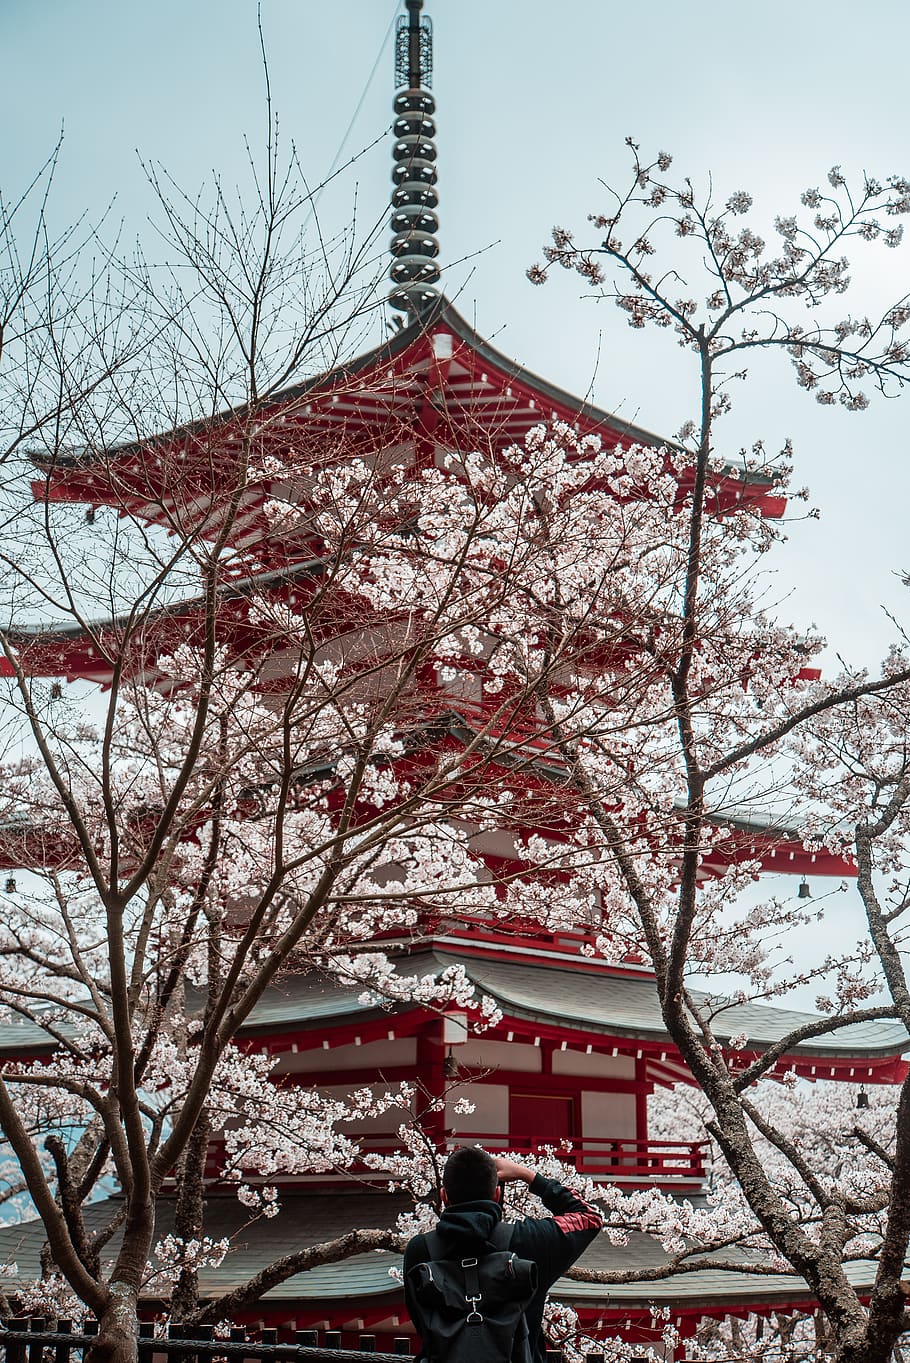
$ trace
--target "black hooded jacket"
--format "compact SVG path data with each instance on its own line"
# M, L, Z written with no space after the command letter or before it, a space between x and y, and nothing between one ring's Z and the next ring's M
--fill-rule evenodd
M526 1218L515 1223L510 1248L518 1257L533 1260L538 1266L538 1288L526 1311L531 1353L535 1363L544 1363L546 1346L540 1327L547 1293L552 1284L569 1269L598 1233L603 1223L600 1213L574 1192L555 1181L537 1175L529 1188L554 1215L548 1218ZM486 1252L490 1235L502 1218L502 1208L496 1201L479 1200L454 1205L445 1209L435 1229L446 1243L447 1257L458 1258ZM410 1289L408 1273L415 1265L429 1260L425 1236L417 1234L407 1245L404 1257L405 1300L408 1312L421 1338L426 1333L419 1308Z

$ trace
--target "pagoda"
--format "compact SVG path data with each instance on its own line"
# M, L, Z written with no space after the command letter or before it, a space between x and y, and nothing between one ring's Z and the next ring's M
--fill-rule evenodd
M360 1087L416 1082L426 1101L425 1133L440 1152L473 1141L496 1153L554 1149L582 1175L634 1189L654 1186L688 1199L706 1198L707 1144L650 1139L647 1100L656 1087L688 1082L688 1074L663 1025L652 970L634 957L618 964L582 952L586 934L505 924L448 911L422 919L419 933L390 933L381 943L406 974L426 975L458 964L477 991L495 1001L499 1020L478 1036L465 1010L404 1002L382 1007L352 988L306 974L273 986L236 1037L237 1047L273 1057L275 1083L307 1085L341 1097ZM486 343L439 291L435 103L429 88L432 34L420 0L409 0L397 32L390 302L404 322L386 341L351 362L274 395L262 415L268 455L278 461L295 443L373 453L389 448L429 459L485 442L518 443L540 422L559 421L609 447L665 444L657 436L577 398L522 368ZM33 492L38 499L114 508L136 521L211 537L222 524L220 489L248 413L237 408L201 425L183 425L146 442L37 462ZM362 1227L391 1226L408 1201L387 1192L388 1174L376 1158L353 1171L308 1173L279 1181L279 1217L249 1225L225 1169L223 1132L213 1134L208 1156L206 1233L216 1239L242 1230L240 1247L199 1277L203 1297L221 1297L279 1256ZM566 1280L555 1289L590 1331L653 1340L651 1301L667 1305L684 1335L705 1315L795 1309L808 1304L807 1288L791 1276L701 1271L658 1283L603 1285ZM392 1253L373 1251L297 1274L236 1314L239 1323L339 1332L347 1345L369 1330L382 1346L409 1332ZM238 563L260 565L225 572L216 627L220 643L240 660L272 646L252 595L294 602L310 571L305 553L278 540L263 508L272 488L252 484L229 525ZM905 1076L906 1033L890 1023L864 1023L805 1042L780 1058L770 1075L893 1085ZM852 876L853 865L831 852L806 850L797 830L730 812L716 823L716 838L702 868L707 878L744 859L800 878ZM121 622L111 619L86 627L18 629L11 634L23 670L31 676L109 684ZM156 661L200 636L199 602L191 596L151 612L130 665L150 688L163 683ZM718 1039L724 1045L745 1032L749 1039L743 1060L759 1055L809 1017L747 1002L726 1009ZM66 865L72 853L62 835L24 825L0 829L0 863L8 877L31 865ZM721 516L745 502L772 518L785 508L771 479L730 474L714 480L711 511ZM658 1244L640 1234L622 1249L597 1241L583 1262L594 1269L658 1266L664 1257ZM38 1276L43 1229L37 1222L0 1231L0 1258L16 1261L22 1279ZM484 702L461 693L440 706L439 741L458 741L477 724ZM53 1045L37 1027L0 1025L0 1057L40 1060ZM392 1112L351 1129L365 1157L394 1151L399 1116ZM167 480L177 463L197 477L192 500ZM108 1203L87 1208L89 1228L105 1223ZM172 1229L165 1199L157 1234ZM246 1183L264 1182L255 1169L242 1171ZM473 1112L456 1111L459 1098L469 1098Z

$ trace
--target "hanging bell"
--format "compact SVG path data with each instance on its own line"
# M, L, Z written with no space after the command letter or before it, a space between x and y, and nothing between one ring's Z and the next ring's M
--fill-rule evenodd
M811 897L811 891L808 881L804 878L800 883L798 889L798 898L804 900Z
M861 1086L856 1099L856 1108L859 1110L866 1110L870 1107L869 1098L864 1086Z
M460 1067L451 1047L450 1047L444 1059L443 1068L443 1075L446 1080L454 1080L458 1078L460 1073Z

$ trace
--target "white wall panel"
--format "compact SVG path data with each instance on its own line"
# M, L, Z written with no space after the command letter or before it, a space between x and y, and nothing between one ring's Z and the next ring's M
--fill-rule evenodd
M565 1051L555 1050L552 1059L554 1073L614 1078L635 1079L635 1059L631 1056L611 1056L594 1053L589 1055L582 1051L568 1049Z
M496 1133L504 1135L508 1134L509 1100L509 1091L506 1085L469 1084L459 1088L447 1104L446 1123L457 1135L468 1135L475 1132ZM460 1097L466 1097L476 1106L472 1114L457 1114L452 1110Z
M454 1049L453 1053L459 1064L463 1066L519 1071L532 1073L541 1071L541 1049L530 1044L487 1040L478 1038Z
M636 1095L632 1093L613 1094L583 1090L581 1097L582 1101L582 1134L586 1137L603 1137L629 1139L636 1139Z
M349 1069L372 1068L379 1069L416 1063L416 1040L412 1037L392 1041L382 1040L357 1046L353 1044L332 1047L327 1050L320 1048L298 1053L284 1052L277 1059L274 1073L332 1073Z

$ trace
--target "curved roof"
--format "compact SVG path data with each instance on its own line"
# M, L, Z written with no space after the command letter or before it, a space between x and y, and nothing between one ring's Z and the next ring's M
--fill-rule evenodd
M610 969L580 958L576 963L501 959L509 950L498 945L496 957L434 949L399 959L399 971L406 976L438 973L452 966L461 966L479 995L489 995L503 1012L507 1025L526 1023L526 1030L594 1037L675 1052L663 1022L653 973L638 966ZM405 1014L423 1014L420 1008L406 1003L383 1006L366 996L362 985L342 986L317 973L291 975L267 990L237 1035L261 1044L273 1037L298 1036L301 1048L324 1044L327 1023L339 1036L335 1044L343 1044L342 1028L367 1037L400 1025ZM851 1023L795 1045L780 1066L807 1076L849 1078L852 1061L856 1079L892 1077L882 1073L882 1062L893 1062L910 1048L910 1038L901 1023L882 1020ZM714 1004L714 1032L721 1043L746 1035L745 1055L759 1053L802 1027L824 1020L821 1015L756 1002L730 1003L692 989L695 1001ZM10 1022L0 1026L0 1057L50 1051L53 1043L35 1024Z
M410 1208L410 1199L380 1191L284 1194L276 1218L253 1220L233 1195L207 1199L205 1233L213 1238L231 1237L232 1249L219 1266L200 1269L200 1291L204 1300L234 1290L277 1258L356 1229L392 1227L398 1214ZM650 1281L603 1284L561 1278L552 1289L555 1297L583 1308L622 1309L647 1308L653 1300L680 1310L753 1303L782 1304L808 1300L811 1294L802 1279L786 1273L748 1272L750 1266L762 1268L760 1256L742 1251L724 1251L724 1260L741 1260L742 1270L708 1269ZM355 1303L359 1298L398 1297L402 1289L390 1271L400 1268L401 1256L385 1251L373 1251L304 1272L271 1289L262 1300L263 1305L295 1302L310 1309L323 1302L336 1315L341 1302ZM667 1257L655 1238L634 1232L624 1246L613 1245L605 1234L598 1237L585 1253L578 1267L607 1273L659 1269ZM19 1276L4 1283L8 1293L19 1282L40 1277L40 1253L47 1235L38 1220L0 1228L0 1262L16 1261ZM872 1288L877 1266L869 1260L845 1264L846 1277L860 1290ZM117 1199L89 1205L84 1212L89 1232L100 1229L121 1205ZM172 1199L159 1200L155 1235L162 1237L173 1231L175 1206ZM110 1245L116 1250L122 1233L118 1231Z
M359 406L365 415L392 402L412 417L417 378L444 378L449 402L448 420L471 409L475 431L480 428L480 416L495 416L498 427L508 429L511 439L519 439L538 421L556 416L583 424L585 431L597 428L611 444L620 439L651 445L668 443L664 438L580 399L528 370L496 350L458 312L443 295L432 306L381 344L345 363L307 380L275 391L257 405L256 419L262 419L281 407L299 408L301 403L328 394L339 398L328 412L302 411L314 419L310 425L338 425ZM42 469L52 467L57 475L101 467L109 460L125 460L150 446L190 439L251 415L250 407L244 403L201 421L191 421L142 442L132 441L101 451L62 452L52 459L35 453L33 460ZM351 380L360 380L378 370L376 387L351 386ZM404 381L407 373L411 379L392 391L388 384L393 377ZM517 386L512 392L500 391L499 378ZM490 373L477 372L476 361L486 363ZM447 366L445 374L429 372ZM444 343L451 337L451 349Z
M562 390L497 351L476 332L443 296L424 314L387 341L351 361L305 382L270 393L252 410L245 404L156 435L105 450L53 455L32 454L43 477L32 485L37 498L118 505L135 516L171 526L175 517L185 529L204 530L218 522L213 506L221 480L228 481L235 469L234 456L252 421L261 450L279 456L295 439L336 451L343 441L345 452L399 447L405 439L453 448L522 441L529 430L543 420L562 419L583 434L597 434L608 447L623 443L672 446L672 442ZM713 485L714 509L723 512L746 500L770 516L782 515L785 500L774 494L771 478L747 475L732 467ZM267 491L251 485L243 498L232 534L235 543L266 533L259 509ZM169 455L180 462L170 467Z
M460 964L478 992L492 997L508 1019L546 1027L648 1043L665 1048L672 1045L662 1019L654 976L646 970L630 968L622 973L600 970L586 962L573 966L521 962L436 950L400 961L401 974L422 975ZM341 988L320 976L294 976L265 995L242 1030L242 1036L314 1028L330 1020L335 1025L363 1023L390 1015L381 1008L364 1001L361 989ZM892 1060L910 1048L910 1038L901 1023L884 1020L853 1023L798 1044L789 1055L801 1073L825 1077L834 1061L841 1079L845 1062ZM728 1004L714 999L717 1015L713 1023L718 1040L726 1042L745 1033L749 1053L761 1052L799 1028L821 1021L823 1016L756 1002ZM710 995L693 989L694 1000L708 1004ZM864 1077L863 1066L858 1065L857 1079Z
M603 978L575 970L554 970L502 961L462 961L477 989L492 996L508 1014L546 1023L556 1021L644 1040L667 1041L667 1035L660 1012L655 983L651 977ZM718 1040L725 1042L745 1034L749 1051L762 1050L803 1026L820 1021L822 1016L755 1002L725 1003L699 990L689 991L696 1003L713 1003L718 1012L713 1024ZM794 1054L833 1058L894 1056L910 1047L910 1038L902 1024L887 1020L850 1024L794 1047ZM440 957L448 965L454 961Z

